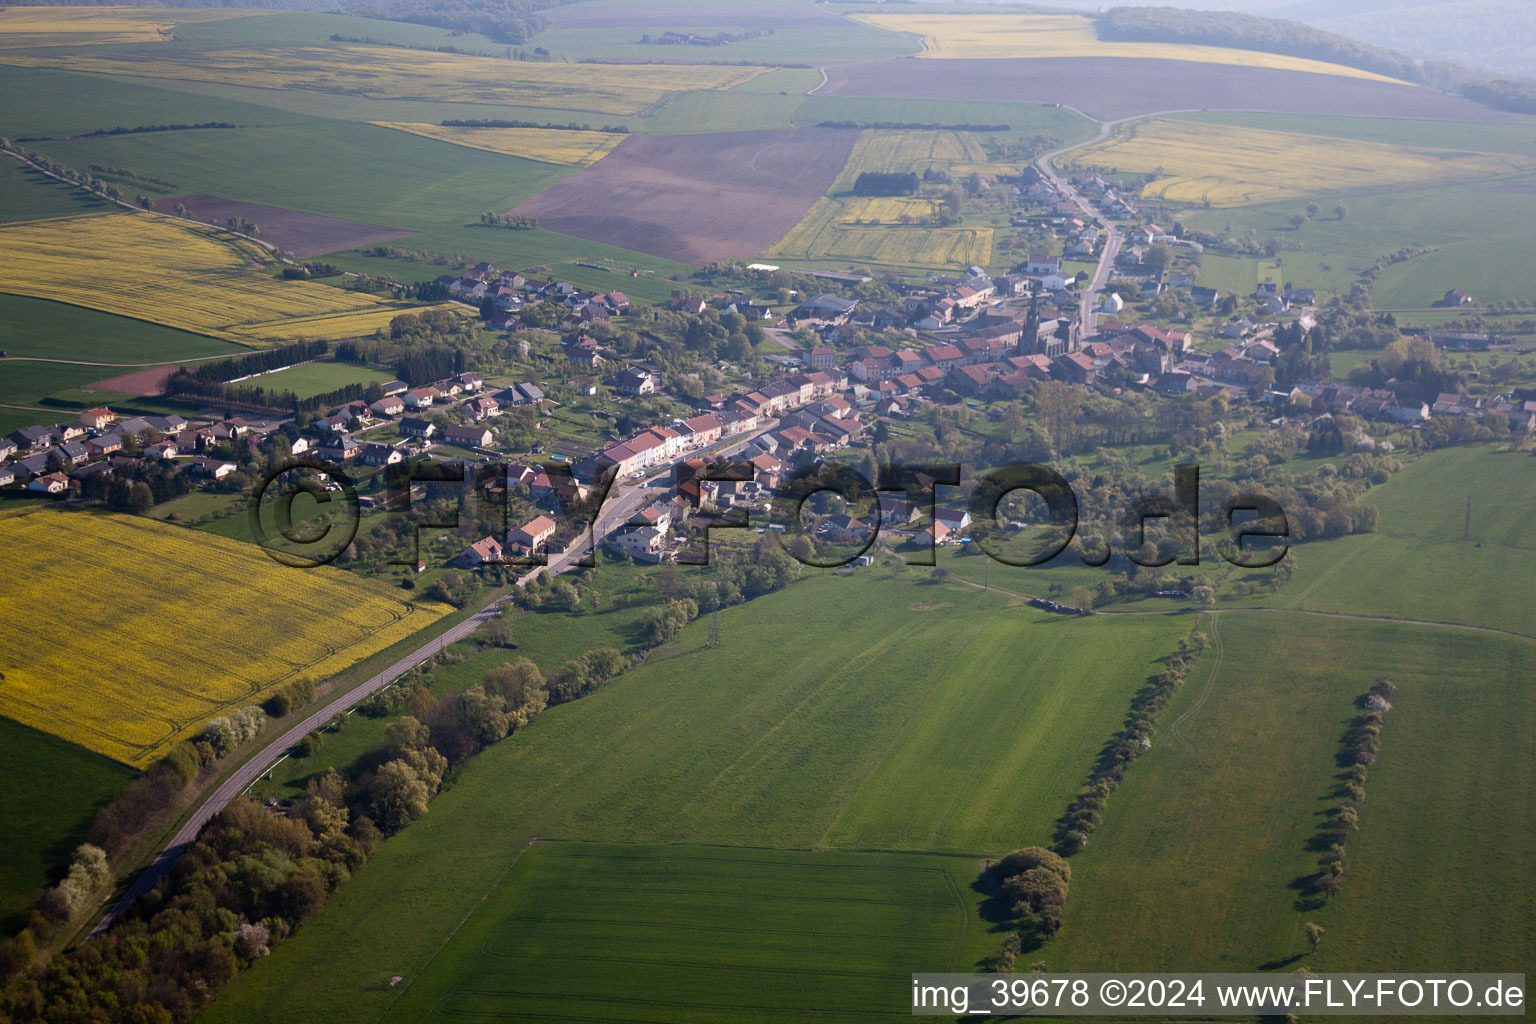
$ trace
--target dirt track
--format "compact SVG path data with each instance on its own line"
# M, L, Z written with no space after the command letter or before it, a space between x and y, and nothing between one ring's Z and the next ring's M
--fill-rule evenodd
M514 213L536 217L541 227L690 264L758 255L787 233L834 181L850 152L858 131L804 128L789 130L665 136L630 136L601 161L516 207Z
M1500 112L1430 89L1314 73L1177 61L1118 58L1044 58L1005 60L896 59L828 67L829 82L817 91L819 95L879 96L1020 101L1068 104L1099 121L1131 117L1172 109L1224 109L1272 112L1504 122L1512 119Z

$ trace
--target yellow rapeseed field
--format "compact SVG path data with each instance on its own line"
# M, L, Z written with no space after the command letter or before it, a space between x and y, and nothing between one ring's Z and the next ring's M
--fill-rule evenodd
M872 199L857 197L822 197L790 232L769 250L768 256L802 259L835 259L895 266L941 269L954 269L989 263L993 240L993 229L984 227L932 227L920 224L902 225L886 218L907 210L918 213L918 204L928 206L924 200ZM879 224L857 223L878 220Z
M207 225L169 217L133 212L52 219L0 225L0 292L50 299L162 324L247 345L368 335L411 307L312 281L281 281L269 275L272 257L262 248Z
M1124 172L1158 174L1143 190L1142 195L1180 202L1230 206L1247 205L1358 188L1515 173L1536 169L1536 159L1522 156L1400 146L1176 119L1161 119L1128 127L1107 141L1073 153L1071 163L1084 167L1112 167Z
M178 25L233 18L258 16L268 12L245 9L171 9L136 7L76 7L33 6L0 8L0 49L150 42L169 40Z
M281 566L253 545L131 516L40 509L0 514L0 547L14 555L0 598L0 713L133 766L146 766L211 718L260 701L274 688L305 678L318 682L411 635L450 611L445 605L403 602L393 591L333 568L297 569Z
M418 123L372 122L377 125L466 147L554 164L586 167L599 160L627 136L610 132L531 128L472 128Z
M200 51L185 56L64 54L52 55L0 54L0 64L276 89L307 89L383 99L411 99L442 103L476 103L558 108L612 114L637 114L678 91L730 88L763 73L767 68L702 65L625 65L544 63L386 47L343 45Z
M1115 57L1175 60L1302 71L1382 81L1395 81L1379 74L1314 60L1260 52L1189 44L1102 41L1097 37L1091 18L1078 15L987 13L939 14L873 13L850 16L880 29L921 35L925 47L921 57L959 59L1074 57Z

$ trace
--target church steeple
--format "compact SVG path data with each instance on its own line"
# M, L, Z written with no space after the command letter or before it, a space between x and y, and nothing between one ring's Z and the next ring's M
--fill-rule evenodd
M1029 355L1038 352L1039 318L1038 293L1032 291L1028 311L1023 330L1018 346L1018 355Z

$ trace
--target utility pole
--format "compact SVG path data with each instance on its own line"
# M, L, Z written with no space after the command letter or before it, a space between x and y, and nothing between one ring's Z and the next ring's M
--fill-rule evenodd
M1466 499L1463 540L1470 540L1470 524L1472 504L1472 498L1469 493Z

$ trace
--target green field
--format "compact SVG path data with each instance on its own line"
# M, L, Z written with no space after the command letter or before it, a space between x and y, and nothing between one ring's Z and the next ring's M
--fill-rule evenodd
M0 404L40 407L46 397L62 390L94 382L122 371L96 366L86 366L58 363L30 362L17 359L3 362L4 372L0 374ZM44 412L37 412L31 422L37 422L37 416L45 417L44 422L55 422ZM62 409L60 415L67 413L68 409Z
M135 774L130 768L49 735L0 717L0 775L7 783L0 791L0 862L0 934L11 935L26 924L30 908L42 889L56 881L67 869L75 846L84 841L95 810L112 798Z
M41 299L0 294L0 346L8 355L117 364L147 363L240 353L248 350L230 343L142 321ZM134 366L92 368L97 380L134 372Z
M986 951L986 928L978 914L974 859L952 857L765 851L706 847L604 846L539 842L526 849L504 880L432 962L430 973L405 989L383 1020L410 1021L515 1015L521 1019L584 1020L597 1011L607 1020L738 1021L805 1019L855 1021L897 1016L907 995L905 980L888 969L893 962L911 964L913 970L969 970Z
M498 885L527 839L816 850L940 851L977 858L1046 838L1098 747L1119 723L1131 694L1190 625L1176 619L1069 620L1040 614L974 589L892 577L881 569L843 578L823 573L721 615L722 648L702 649L703 622L633 672L589 698L548 711L518 736L476 758L424 819L390 842L341 894L334 908L247 976L214 1007L210 1020L255 1020L280 992L293 1013L342 1020L376 1020L396 994L376 985L380 975L419 976L453 927ZM665 957L675 964L697 961L716 941L703 929ZM451 990L463 966L452 961L424 973L423 983ZM370 936L378 955L358 958L346 936ZM385 924L404 915L420 922L409 934ZM489 904L513 900L497 891Z
M250 386L259 386L269 390L290 391L300 398L331 392L352 384L368 385L393 380L393 373L354 364L318 361L263 375L246 382Z
M53 179L13 158L0 156L0 223L38 219L87 213L105 213L117 208L115 204Z
M1453 287L1468 291L1478 302L1536 297L1524 268L1536 255L1536 242L1525 228L1536 207L1536 192L1498 191L1494 188L1536 189L1536 181L1528 178L1497 182L1363 190L1338 196L1349 211L1343 221L1333 217L1331 197L1323 214L1292 231L1286 219L1304 209L1302 201L1186 213L1183 220L1191 227L1227 237L1283 240L1286 277L1297 283L1345 292L1361 272L1385 256L1415 244L1433 247L1434 251L1385 268L1371 292L1372 306L1385 309L1425 308Z
M1289 613L1230 612L1206 627L1219 641L1222 657L1205 659L1167 712L1154 749L1137 761L1087 848L1076 856L1067 928L1040 955L1052 968L1076 970L1254 970L1292 967L1297 960L1320 970L1405 970L1431 963L1468 971L1476 964L1521 963L1536 936L1536 905L1524 888L1533 866L1522 839L1536 823L1528 766L1536 750L1523 724L1534 709L1532 689L1521 682L1535 650L1531 642L1465 631L1327 619ZM1311 840L1321 811L1337 804L1334 757L1357 696L1382 674L1395 679L1399 694L1384 731L1381 759L1370 779L1342 895L1322 910L1298 910L1292 881L1316 871ZM1330 931L1317 957L1303 960L1302 923L1315 919Z
M484 105L455 105L451 111L430 103L383 103L310 91L237 90L205 85L197 95L162 82L0 67L0 87L16 100L0 118L0 134L61 138L27 145L72 166L110 165L174 183L176 192L196 192L404 229L414 233L391 244L400 248L518 267L544 265L561 278L604 291L621 284L633 298L656 300L670 295L667 277L687 269L673 262L544 230L494 230L478 226L481 211L509 209L576 170L467 148L363 123L370 119L435 122L447 116L611 122L612 115L555 112ZM192 122L226 120L240 125L236 131L183 131L72 140L63 137L114 123ZM349 269L389 275L406 282L436 278L442 266L348 254L330 261ZM312 108L296 112L274 106L302 94ZM61 104L61 90L75 101ZM229 24L265 21L254 17ZM608 273L589 264L612 266Z

